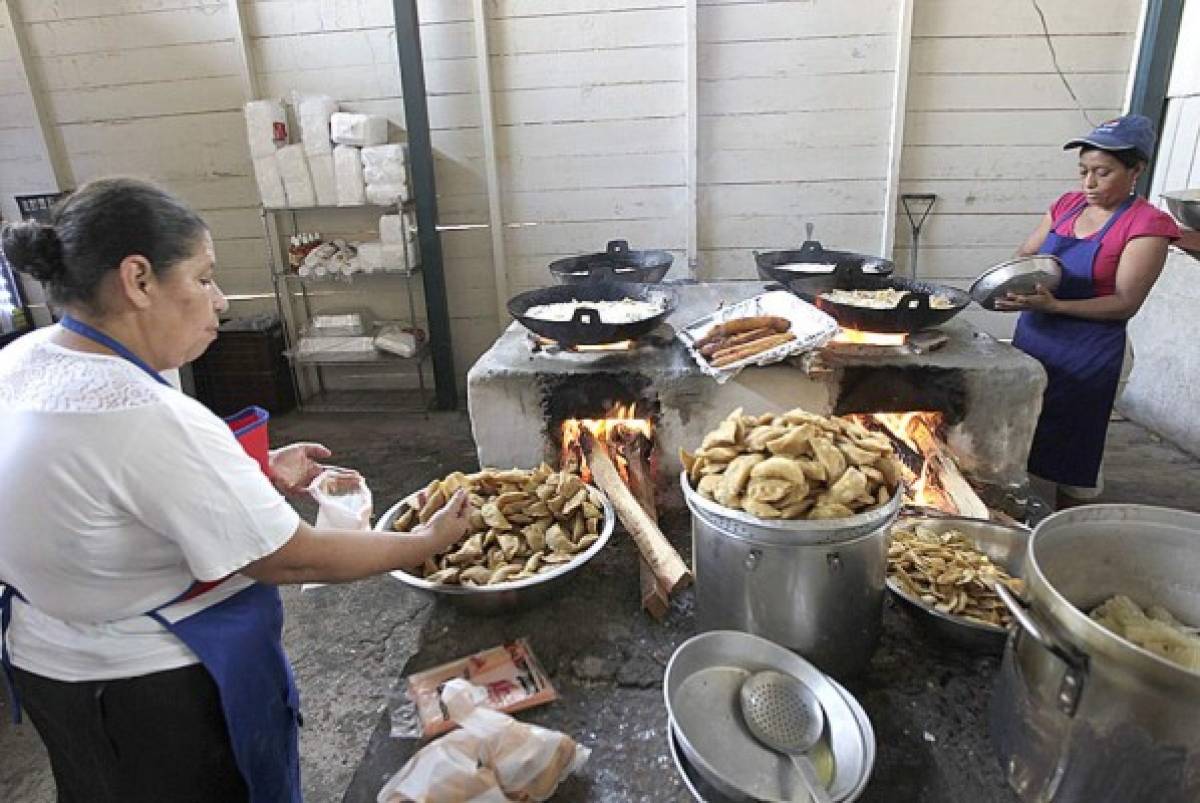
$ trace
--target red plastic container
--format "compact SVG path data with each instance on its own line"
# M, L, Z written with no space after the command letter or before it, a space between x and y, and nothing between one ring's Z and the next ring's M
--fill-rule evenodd
M265 475L270 476L269 465L269 437L267 424L271 415L264 409L257 406L250 406L224 419L231 429L234 435L247 453L257 461Z

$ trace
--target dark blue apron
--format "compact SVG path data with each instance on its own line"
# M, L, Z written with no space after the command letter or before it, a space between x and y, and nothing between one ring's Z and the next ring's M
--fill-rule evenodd
M163 613L165 608L213 585L197 583L174 601L147 613L195 653L217 685L235 758L247 786L251 803L299 803L301 799L298 749L299 697L292 670L282 647L283 608L278 591L274 586L256 583L215 604L172 623ZM60 322L67 329L107 347L166 385L166 380L120 343L80 321L67 317ZM19 722L20 712L6 640L15 588L7 587L0 596L0 655L14 705L14 718Z
M1059 484L1083 487L1097 486L1109 419L1115 401L1126 345L1125 321L1101 321L1035 311L1025 311L1019 317L1013 344L1041 362L1049 378L1028 462L1028 472ZM1058 299L1088 299L1096 296L1092 270L1104 236L1133 203L1133 196L1120 206L1098 232L1084 239L1056 234L1057 229L1087 206L1085 199L1055 220L1038 253L1056 255L1063 264L1063 280L1055 295Z

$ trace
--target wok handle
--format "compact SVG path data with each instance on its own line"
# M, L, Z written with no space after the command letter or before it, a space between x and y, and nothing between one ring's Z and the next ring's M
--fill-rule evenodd
M1022 601L1003 583L996 582L993 589L1009 611L1020 628L1040 646L1048 651L1065 664L1066 668L1058 693L1056 701L1059 711L1068 716L1073 716L1082 693L1083 681L1086 674L1087 662L1086 656L1052 636L1047 628L1037 621L1029 606Z
M601 322L599 314L596 308L580 306L576 309L572 318L572 323L581 327L593 327L599 325Z

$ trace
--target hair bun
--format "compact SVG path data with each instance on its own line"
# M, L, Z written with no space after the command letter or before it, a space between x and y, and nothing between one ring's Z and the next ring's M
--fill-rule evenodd
M54 228L35 221L21 221L4 227L0 244L9 263L20 272L26 273L42 283L55 283L63 278L66 268L63 258L62 244Z

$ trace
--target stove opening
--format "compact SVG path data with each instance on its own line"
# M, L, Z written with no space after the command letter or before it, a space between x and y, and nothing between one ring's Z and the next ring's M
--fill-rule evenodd
M851 417L867 428L888 435L902 464L906 494L906 504L959 516L984 519L992 518L991 511L961 470L947 442L946 416L937 411L912 411L901 413L879 413L855 414Z

